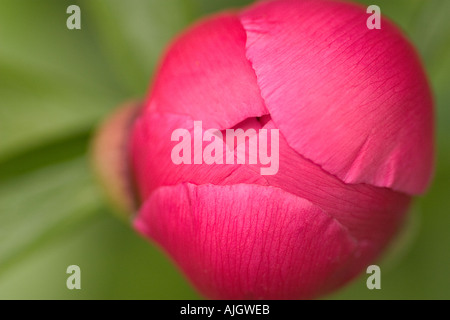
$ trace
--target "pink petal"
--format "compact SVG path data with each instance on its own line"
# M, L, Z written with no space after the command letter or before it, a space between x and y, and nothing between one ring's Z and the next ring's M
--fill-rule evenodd
M321 167L300 155L290 147L284 137L280 134L280 152L279 169L276 175L264 177L268 185L274 186L305 199L313 203L341 222L355 238L361 241L366 241L371 248L373 257L377 256L386 245L401 225L410 205L411 197L402 193L394 191L390 189L377 187L365 184L346 184L336 177L324 171ZM268 130L275 128L274 122L270 121L263 127ZM259 165L251 166L256 175L259 171Z
M236 159L233 165L182 164L177 166L172 162L171 155L172 149L177 142L171 142L171 133L178 128L186 128L193 137L193 120L185 116L165 114L151 114L137 120L133 131L131 149L134 173L142 200L148 199L153 191L162 186L171 186L186 182L198 185L207 184L220 185L251 184L263 186L275 186L313 203L344 224L355 238L368 243L372 257L376 257L399 228L410 203L410 196L385 188L380 188L365 184L349 185L325 171L319 166L300 155L290 147L282 135L280 137L279 169L276 175L260 176L261 165L238 165ZM274 122L269 120L263 128L269 130L275 129ZM247 120L242 127L253 123ZM247 141L246 146L247 155L249 150ZM251 125L257 127L256 123Z
M144 205L135 222L136 229L145 236L154 240L165 249L202 293L213 299L286 299L311 298L330 289L331 284L336 284L342 281L341 277L361 258L358 245L341 224L318 207L305 200L285 192L277 188L246 185L222 186L184 184L171 187L159 188ZM352 268L352 277L359 270Z
M148 110L189 115L195 120L203 120L206 126L221 129L229 128L249 117L261 116L267 113L258 88L255 74L245 55L246 34L238 18L234 14L225 13L206 20L192 28L178 39L172 46L166 55L156 76L151 95L147 103Z
M161 186L174 185L185 182L197 184L233 184L237 182L268 185L264 178L245 165L239 165L236 160L231 164L194 164L193 159L194 148L192 144L192 164L183 164L177 165L172 161L171 154L174 147L179 142L171 142L171 136L173 131L180 128L188 130L194 141L194 122L189 116L153 113L140 117L136 121L132 130L130 151L135 180L138 187L141 199L145 200L151 195L152 191ZM204 127L200 134L204 135L205 130L210 128ZM205 142L202 152L207 144Z
M255 70L262 96L273 119L292 148L347 183L366 183L381 187L388 187L411 194L422 193L429 183L433 168L433 119L432 100L429 87L418 57L413 48L399 31L387 21L383 19L381 30L369 30L365 24L369 16L362 7L347 3L322 0L279 0L259 3L242 14L241 20L247 35L247 55Z

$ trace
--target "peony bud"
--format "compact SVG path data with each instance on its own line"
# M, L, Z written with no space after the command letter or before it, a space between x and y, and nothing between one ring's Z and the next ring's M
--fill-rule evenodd
M380 30L368 30L366 9L350 3L321 0L279 0L259 2L240 12L221 13L199 23L180 36L168 50L157 73L149 96L133 125L129 140L131 165L141 204L133 225L140 233L159 244L173 259L196 287L207 297L215 299L285 299L314 298L340 287L374 262L401 226L413 196L425 191L430 181L433 168L433 108L429 85L415 50L398 29L385 19ZM273 174L264 175L261 169L268 166L260 159L250 164L252 143L262 147L261 135L250 135L234 150L245 146L242 161L219 161L230 141L208 154L208 143L224 137L226 129L252 129L256 132L279 132L279 139L271 138L266 147L277 152L277 171ZM183 149L179 156L187 161L173 161L174 147L181 141L193 149Z

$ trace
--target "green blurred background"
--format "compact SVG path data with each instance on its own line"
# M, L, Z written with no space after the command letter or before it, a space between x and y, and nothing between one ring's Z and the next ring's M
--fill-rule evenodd
M88 155L89 142L97 123L116 106L129 99L144 97L160 54L171 38L199 17L221 9L246 5L250 0L89 0L82 1L47 0L0 0L0 299L196 299L201 298L160 250L139 237L130 227L115 217L105 202L90 169ZM450 0L387 0L361 2L380 5L382 13L399 24L416 46L423 59L434 89L437 108L437 138L438 152L436 177L428 194L416 200L408 229L391 252L382 262L382 290L371 291L366 288L364 275L339 292L326 298L337 299L450 299L450 70ZM81 7L82 29L70 31L66 28L66 9L71 3ZM81 290L66 289L66 268L73 264L81 266Z

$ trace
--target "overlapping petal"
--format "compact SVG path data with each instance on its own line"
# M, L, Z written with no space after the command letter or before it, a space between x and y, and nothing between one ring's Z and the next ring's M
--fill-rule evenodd
M341 280L341 273L347 273L345 267L352 264L359 254L358 244L342 225L319 208L308 201L292 195L277 188L248 185L224 186L182 184L170 187L163 187L156 190L143 206L134 225L142 234L155 240L165 249L198 288L212 298L235 299L278 299L311 298L329 289L331 283L338 284Z
M246 53L257 75L258 83L267 108L291 147L347 183L365 183L383 187L388 187L411 194L422 193L428 185L433 169L433 114L431 94L422 66L414 49L400 32L388 20L383 20L381 30L369 30L366 25L367 15L364 8L348 3L324 0L281 0L260 3L242 13L241 20L247 34Z
M224 13L197 24L175 41L168 51L162 62L155 79L148 102L148 110L166 113L189 115L195 120L203 120L206 126L222 129L229 128L249 117L254 117L267 114L256 80L255 74L245 55L246 34L236 14L232 13Z
M206 127L199 131L194 131L194 122L189 116L153 113L140 118L135 123L132 133L130 150L133 169L137 187L142 200L149 198L154 190L161 186L168 186L186 182L197 184L232 184L241 182L252 184L268 185L261 175L255 172L245 165L238 164L236 159L237 155L235 153L233 164L226 164L225 160L220 164L194 164L194 139L202 141L205 131L212 128ZM191 151L191 164L175 164L172 159L172 151L179 141L172 141L172 133L179 128L185 130L190 141ZM208 143L204 141L200 150L200 156L203 163L203 153ZM226 146L222 141L224 155Z

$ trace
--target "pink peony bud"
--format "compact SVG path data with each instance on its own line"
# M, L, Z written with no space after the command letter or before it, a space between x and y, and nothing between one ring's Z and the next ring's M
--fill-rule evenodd
M390 241L403 221L412 196L425 192L433 171L433 108L429 85L416 52L399 30L386 20L382 20L381 30L368 30L366 9L354 4L324 0L280 0L260 2L242 11L219 14L201 22L186 32L175 41L165 56L153 83L151 92L132 128L130 146L132 168L141 203L134 225L138 231L164 248L192 282L205 296L215 299L285 299L314 298L342 286L374 261ZM219 133L234 128L272 131L279 128L279 140L270 139L267 146L278 163L274 174L262 175L263 163L225 163L207 161L204 156L214 133L213 128ZM181 155L192 163L175 163L171 157L179 140L173 140L173 132L180 129L193 153ZM248 158L251 142L248 138L244 145Z

